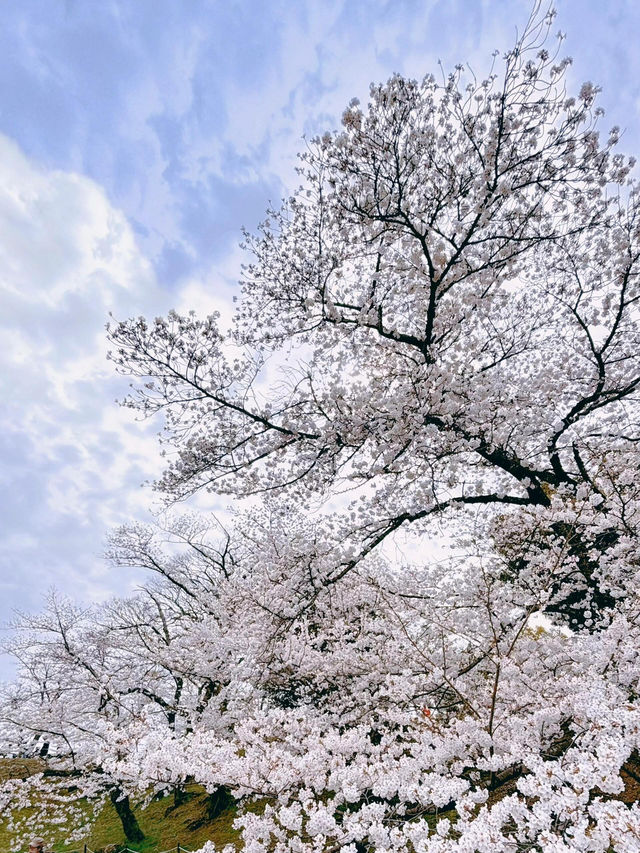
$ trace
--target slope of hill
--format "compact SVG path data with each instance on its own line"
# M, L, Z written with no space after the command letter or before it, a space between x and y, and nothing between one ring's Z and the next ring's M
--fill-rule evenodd
M52 824L50 835L46 839L56 853L70 853L75 850L83 850L84 844L91 850L97 853L110 845L125 846L143 853L157 853L175 848L179 845L189 850L196 850L208 840L214 841L217 846L237 842L240 834L232 828L236 814L234 808L229 808L213 820L207 820L206 807L206 792L198 786L188 788L186 801L176 807L171 796L155 800L145 808L135 808L136 816L145 835L144 841L137 845L126 842L120 822L111 803L105 805L89 835L80 842L66 844L63 833ZM31 759L0 759L0 780L31 775L41 769L41 762ZM0 815L0 850L13 853L15 848L5 822Z

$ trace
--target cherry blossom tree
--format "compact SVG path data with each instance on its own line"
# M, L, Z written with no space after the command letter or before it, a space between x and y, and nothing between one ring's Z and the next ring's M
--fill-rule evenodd
M4 689L0 698L0 724L5 753L28 754L31 748L42 758L50 758L51 764L24 785L14 782L7 786L5 810L32 805L31 796L35 788L46 806L39 809L35 819L31 814L13 824L19 837L35 829L48 832L51 823L65 825L70 833L86 826L87 816L78 806L79 797L84 795L98 810L106 796L110 797L121 821L126 837L133 842L141 841L144 837L129 803L129 799L114 777L104 772L99 757L102 742L108 739L112 728L117 728L123 710L111 676L117 669L112 648L106 640L106 633L94 624L95 614L50 594L44 611L36 616L22 615L16 623L7 649L20 663L18 679ZM63 803L72 805L64 816Z
M235 725L230 739L199 729L183 744L204 778L223 778L237 793L267 798L264 814L244 816L246 843L251 850L396 850L629 849L640 844L640 822L632 784L638 773L637 637L638 387L640 380L638 319L639 197L630 159L615 152L619 129L600 139L595 86L586 82L574 98L565 91L567 63L548 47L552 16L533 17L522 37L482 81L462 69L418 82L398 77L373 88L366 109L353 100L343 115L343 130L315 140L301 157L301 187L245 242L255 259L246 269L234 328L222 333L215 315L129 320L110 328L118 369L139 378L128 405L165 416L169 463L159 486L171 503L203 490L262 501L265 508L240 522L237 564L248 577L245 624L262 626L264 638L261 708ZM456 542L449 560L430 559L430 544L438 534ZM149 731L133 754L139 767L154 759L156 736Z
M595 86L585 83L577 98L568 97L563 84L567 64L544 48L544 22L532 25L504 61L503 73L467 83L460 67L441 82L428 75L420 84L397 76L373 89L366 112L353 102L343 116L344 131L316 140L300 160L304 185L246 241L256 260L244 271L243 298L233 330L223 335L215 317L178 316L121 322L111 329L116 365L143 380L128 403L146 413L165 412L168 441L175 450L159 486L174 501L204 489L238 497L270 494L308 503L359 488L348 510L334 515L335 532L311 559L311 586L319 589L344 577L399 528L447 518L460 507L492 506L505 513L542 511L553 526L546 537L568 544L569 563L560 565L548 609L577 627L599 619L612 603L609 585L588 559L593 537L587 526L562 522L554 505L592 498L613 525L597 539L598 553L621 546L613 517L628 516L629 484L618 479L628 469L635 446L634 402L639 380L637 324L638 192L629 172L633 162L614 152L618 128L602 143L596 130Z
M246 268L233 328L221 331L217 315L135 319L111 324L112 356L119 370L135 378L128 406L164 416L167 468L157 486L171 504L206 490L235 499L235 517L214 547L206 525L177 532L169 551L138 527L117 533L112 557L126 564L146 565L182 596L186 657L165 667L171 690L187 670L193 683L217 685L205 708L171 730L165 713L145 713L126 725L127 752L109 746L109 771L128 791L193 778L211 790L224 786L240 799L259 798L262 808L239 815L250 853L326 851L621 851L640 850L640 784L638 454L640 198L631 159L617 153L618 128L600 137L596 86L586 82L575 97L566 92L567 66L550 34L554 19L537 8L517 44L479 80L459 66L450 74L372 86L367 108L350 103L340 131L314 140L301 157L301 185L245 243L255 259Z
M139 526L113 534L113 547L122 561L156 560L158 569L166 569L175 582L148 583L137 596L84 610L50 593L45 611L35 617L23 614L16 623L6 649L19 661L19 678L0 693L0 729L4 754L36 755L47 762L41 774L7 785L7 811L29 805L35 796L50 807L40 809L38 831L46 834L52 823L64 823L71 838L86 830L87 816L79 801L86 800L95 814L109 797L129 842L140 842L144 837L130 803L126 782L112 768L129 748L130 731L152 717L173 737L189 730L220 690L219 682L195 670L185 636L196 618L190 598L196 595L170 573L176 562L159 555L150 532ZM180 804L187 773L180 779L174 774L147 781L153 792L173 789L175 805ZM22 822L14 821L18 838L34 830L34 816L26 813ZM64 822L60 818L61 804L70 805ZM183 534L189 525L185 519L177 528ZM197 619L202 613L203 600L200 596ZM201 576L197 579L200 593L203 585Z
M234 725L232 738L198 728L175 751L190 756L199 778L222 780L238 794L266 798L263 815L245 814L245 842L250 850L630 850L640 845L640 818L633 786L638 780L638 553L639 198L630 160L615 152L619 129L600 140L595 86L586 82L574 98L564 88L568 63L547 47L552 17L534 17L520 40L483 81L467 77L463 68L418 82L398 77L372 89L368 107L350 103L340 132L315 140L301 158L302 185L245 243L256 259L245 269L242 298L232 330L221 332L216 317L179 316L122 322L111 327L116 365L139 380L128 405L165 416L169 463L158 486L172 502L204 490L263 502L239 522L232 590L246 613L231 633L242 648L241 625L260 626L265 645L245 658L255 662L247 677L263 694L259 709ZM158 735L149 730L129 757L128 774L157 762ZM438 535L456 543L449 558L436 561L431 544Z
M51 592L42 614L18 616L5 647L19 662L18 679L0 690L0 748L3 755L34 755L46 761L40 772L26 779L8 782L2 795L2 811L18 842L36 829L47 837L53 825L72 839L84 838L90 814L97 814L107 798L114 805L129 843L144 839L130 802L131 793L139 800L173 791L175 806L182 804L185 786L194 779L188 769L162 768L146 779L142 795L118 767L141 727L152 724L165 738L178 739L198 725L228 733L232 714L228 713L220 724L220 708L227 703L239 704L229 694L229 682L213 641L218 620L215 575L227 573L229 535L220 537L219 552L204 520L188 515L173 521L170 531L136 525L112 533L109 557L120 564L144 567L158 575L135 596L83 610ZM207 809L210 819L233 800L227 788L212 784ZM36 816L23 810L38 803Z

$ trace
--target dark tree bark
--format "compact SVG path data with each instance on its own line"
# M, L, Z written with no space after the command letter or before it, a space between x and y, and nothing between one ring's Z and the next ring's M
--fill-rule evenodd
M217 817L234 803L234 799L229 790L224 786L220 786L212 793L207 796L206 811L207 820L211 821Z
M194 795L186 790L183 786L177 786L173 788L172 797L172 802L165 811L165 816L169 815L182 805L192 798Z
M173 806L177 807L181 805L187 801L189 797L188 792L182 787L178 786L173 789Z
M134 843L138 843L144 840L144 835L131 808L128 796L123 796L122 791L116 787L110 790L109 796L121 822L127 841Z

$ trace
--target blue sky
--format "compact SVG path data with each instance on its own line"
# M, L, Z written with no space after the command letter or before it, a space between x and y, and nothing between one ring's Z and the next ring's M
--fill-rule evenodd
M228 311L242 259L238 245L241 227L255 228L269 200L276 201L295 185L295 157L303 136L337 127L341 111L353 95L366 102L368 85L397 71L414 77L465 60L482 74L494 49L506 49L529 14L529 0L261 0L25 0L2 4L0 36L0 434L0 622L7 622L14 608L36 609L50 585L87 601L126 591L140 579L105 566L101 556L108 527L146 516L155 496L140 484L160 471L155 424L140 424L113 402L127 390L105 360L104 325L110 310L118 317L164 313L168 308ZM571 76L576 85L587 79L603 86L604 128L617 123L626 129L621 148L640 154L640 5L633 0L559 0L557 26L567 33L564 51L575 58ZM0 661L0 674L11 669Z

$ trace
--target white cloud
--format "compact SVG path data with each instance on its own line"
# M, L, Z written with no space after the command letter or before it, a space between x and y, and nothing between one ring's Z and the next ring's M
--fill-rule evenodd
M168 296L157 287L149 263L142 257L125 216L111 206L102 190L94 182L77 174L43 170L27 159L12 141L0 135L0 395L1 483L6 505L0 518L0 621L7 619L11 606L38 607L40 595L51 582L81 598L102 597L129 583L127 577L110 574L101 559L102 540L107 527L144 514L151 496L138 485L159 471L159 457L155 435L159 425L136 424L132 413L117 406L113 399L124 394L127 382L117 378L106 356L107 346L104 327L110 310L119 317L142 313L158 314L170 308Z

